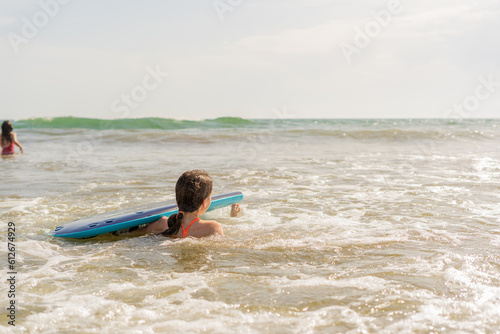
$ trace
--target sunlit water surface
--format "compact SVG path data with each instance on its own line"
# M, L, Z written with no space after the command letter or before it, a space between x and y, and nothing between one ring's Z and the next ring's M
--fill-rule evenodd
M453 124L443 121L366 121L275 121L165 129L119 129L111 130L22 128L17 131L26 153L1 160L0 212L2 243L6 245L8 221L16 223L16 333L336 333L499 333L500 323L500 121L473 121ZM173 240L160 236L130 238L106 236L87 240L57 239L48 232L62 223L108 211L173 199L177 176L188 169L205 169L214 179L214 194L240 190L244 193L242 216L230 219L227 207L205 215L222 223L225 237ZM3 277L7 277L5 245L1 250ZM8 333L13 329L2 316L0 332ZM3 313L7 304L7 282L2 286Z

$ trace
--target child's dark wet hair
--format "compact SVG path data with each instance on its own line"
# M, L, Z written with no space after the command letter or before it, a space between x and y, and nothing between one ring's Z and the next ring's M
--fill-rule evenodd
M12 124L10 121L7 120L2 123L2 125L1 140L6 143L10 143L12 141L11 134L11 133L13 129Z
M212 179L204 170L194 170L185 172L181 175L176 184L175 193L176 191L176 201L179 208L179 213L175 215L170 216L168 220L168 229L161 234L166 235L173 235L177 233L181 225L183 216L183 212L192 212L198 210L205 199L211 196L213 184Z

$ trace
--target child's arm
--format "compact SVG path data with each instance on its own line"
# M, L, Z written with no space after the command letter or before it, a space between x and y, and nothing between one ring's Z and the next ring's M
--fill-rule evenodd
M149 234L156 234L160 233L164 231L168 228L168 217L162 217L155 222L150 223L145 226L134 227L124 230L111 233L117 236L122 234L126 234L128 238L129 237L137 237Z
M141 234L158 234L163 232L167 230L168 228L168 218L164 216L159 219L138 230Z
M241 212L241 208L239 204L238 203L231 205L231 209L230 216L232 217L236 217Z
M12 139L15 145L17 145L19 148L21 153L23 153L23 151L22 147L18 141L17 138L17 134L13 132L12 133Z

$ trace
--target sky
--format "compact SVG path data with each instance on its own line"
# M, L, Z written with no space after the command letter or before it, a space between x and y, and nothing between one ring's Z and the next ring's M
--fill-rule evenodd
M27 118L68 116L112 119L123 118L158 117L180 119L209 119L228 116L251 118L499 118L500 112L500 0L387 0L121 0L0 0L0 118L18 120Z

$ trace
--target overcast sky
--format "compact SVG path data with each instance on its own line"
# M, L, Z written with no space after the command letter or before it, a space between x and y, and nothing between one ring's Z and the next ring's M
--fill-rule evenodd
M230 116L249 118L429 118L460 117L499 118L500 111L500 0L463 1L459 0L369 0L106 0L0 0L0 118L17 120L32 117L72 116L105 118L140 117L158 117L182 119L202 119Z

